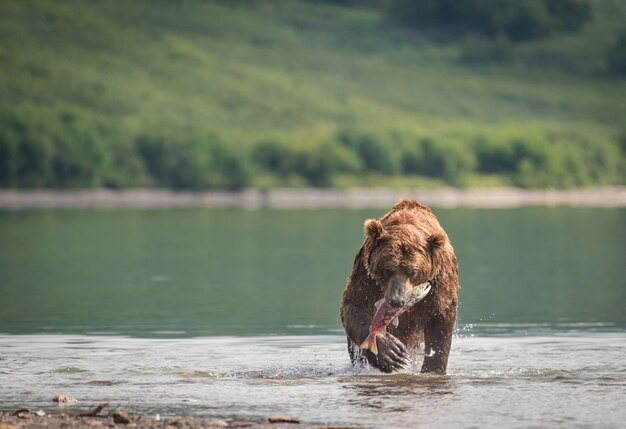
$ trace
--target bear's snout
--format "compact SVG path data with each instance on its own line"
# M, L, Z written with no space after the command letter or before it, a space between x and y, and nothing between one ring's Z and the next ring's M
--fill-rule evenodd
M400 299L394 298L390 298L392 299L388 299L388 301L389 305L396 308L398 307L402 307L405 305L405 301Z
M385 296L385 298L390 306L395 307L403 307L407 302L410 296L411 286L408 277L400 274L396 274L391 277Z

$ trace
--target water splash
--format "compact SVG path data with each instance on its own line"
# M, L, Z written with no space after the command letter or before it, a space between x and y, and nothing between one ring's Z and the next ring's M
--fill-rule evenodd
M346 350L345 336L227 337L172 339L150 339L99 337L83 338L85 346L74 350L66 347L68 340L82 340L65 336L41 336L36 339L26 336L0 336L0 342L11 346L3 349L4 374L0 380L0 404L8 410L27 403L31 409L53 410L49 393L50 386L63 387L63 393L77 398L84 404L108 402L151 415L189 414L210 417L242 417L257 418L273 414L292 414L311 424L333 423L346 426L365 422L372 427L410 427L418 419L426 419L437 427L462 427L467 425L466 416L476 416L475 426L558 426L557 419L567 415L576 426L619 426L623 420L622 402L626 381L623 360L626 349L626 333L588 334L460 337L454 342L447 376L419 374L421 359L418 351L410 368L393 374L383 374L367 366L351 366ZM88 383L95 380L115 380L111 383ZM601 417L595 423L589 419L590 415ZM74 370L50 372L49 368ZM518 404L533 411L526 414ZM603 401L593 401L600 394ZM38 356L26 361L25 356Z
M71 374L86 373L90 371L76 367L69 366L67 367L63 367L55 369L50 371L51 373L62 374Z

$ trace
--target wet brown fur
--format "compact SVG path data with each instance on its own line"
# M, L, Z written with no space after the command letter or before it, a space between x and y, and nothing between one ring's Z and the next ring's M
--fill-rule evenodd
M368 335L369 326L375 312L374 303L384 296L390 276L398 272L408 276L414 286L430 280L432 288L428 295L411 309L399 317L398 327L388 326L388 332L397 338L409 349L425 345L425 358L421 371L445 374L456 316L459 282L456 256L447 235L430 209L410 200L402 199L379 220L371 219L364 223L365 239L355 258L352 272L342 298L340 313L342 322L347 334L349 343L360 345ZM364 351L368 361L373 365L386 372L392 371L378 362L377 357L369 351Z

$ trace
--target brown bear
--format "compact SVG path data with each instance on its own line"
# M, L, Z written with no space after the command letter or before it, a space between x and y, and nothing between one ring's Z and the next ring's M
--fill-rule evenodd
M364 223L365 239L355 258L353 268L342 298L340 311L342 323L347 334L349 354L353 365L364 361L364 357L373 366L384 372L394 372L410 364L409 350L424 347L424 359L421 372L428 373L445 374L455 325L459 284L457 259L447 235L430 209L408 199L401 199L389 212L379 219L369 219ZM375 303L384 297L391 306L403 306L410 295L411 288L428 281L432 286L425 298L399 316L397 327L389 325L386 332L377 336L378 355L368 350L360 350L359 346L368 336L370 323L375 313Z

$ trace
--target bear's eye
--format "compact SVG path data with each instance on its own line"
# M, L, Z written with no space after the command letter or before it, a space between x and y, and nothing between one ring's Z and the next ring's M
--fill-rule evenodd
M414 277L416 275L416 271L415 270L412 270L408 271L408 276L410 277Z
M385 276L390 277L393 275L393 270L389 269L385 269L384 272Z

